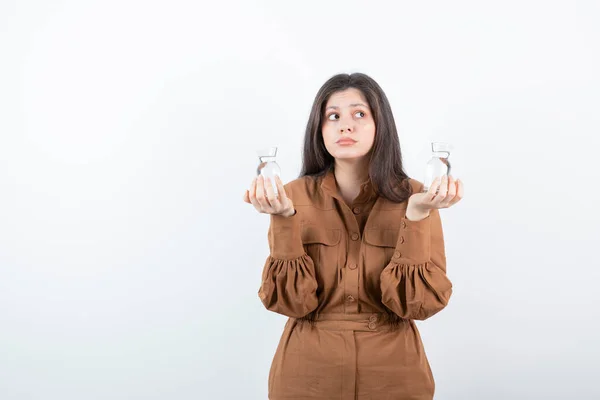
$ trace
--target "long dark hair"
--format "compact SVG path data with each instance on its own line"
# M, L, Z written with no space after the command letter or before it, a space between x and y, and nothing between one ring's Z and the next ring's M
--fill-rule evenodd
M322 126L325 109L328 99L333 93L351 88L359 90L366 99L373 115L376 128L376 133L373 145L370 151L369 175L374 188L379 195L397 203L405 201L412 193L411 187L408 181L409 177L404 170L399 140L393 114L387 97L375 80L363 73L337 74L327 80L319 90L314 100L306 128L305 134L300 177L307 176L320 177L333 168L335 160L327 150L324 143L322 133Z

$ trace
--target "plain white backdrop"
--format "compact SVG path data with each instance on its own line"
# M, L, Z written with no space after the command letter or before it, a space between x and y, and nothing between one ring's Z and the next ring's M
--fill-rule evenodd
M276 144L284 183L298 178L305 125L316 90L332 75L342 72L365 72L377 80L389 97L396 119L407 173L421 182L428 141L445 140L454 143L453 175L465 181L465 200L441 213L446 241L447 269L455 290L446 310L418 324L436 381L436 400L598 399L600 360L598 164L600 145L600 4L595 1L257 1L0 1L0 400L105 400L266 399L269 367L286 318L265 310L257 294L268 250L267 233L269 218L241 200L258 166L255 148Z

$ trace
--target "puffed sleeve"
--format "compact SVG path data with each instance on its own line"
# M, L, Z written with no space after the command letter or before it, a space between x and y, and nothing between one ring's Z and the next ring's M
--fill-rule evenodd
M380 278L380 284L382 295L382 303L402 318L424 320L434 315L446 306L452 293L452 284L446 274L446 261L442 225L438 209L432 209L429 216L419 221L411 221L404 216L401 221L401 226L394 254L391 260L381 273Z
M317 282L313 260L305 251L302 240L301 234L300 217L297 210L295 215L288 217L277 215L270 215L270 224L268 232L268 239L270 251L263 268L261 285L258 292L259 297L266 308L274 312L291 317L300 318L305 316L316 309L318 305L317 290ZM285 186L286 193L291 199L289 187Z

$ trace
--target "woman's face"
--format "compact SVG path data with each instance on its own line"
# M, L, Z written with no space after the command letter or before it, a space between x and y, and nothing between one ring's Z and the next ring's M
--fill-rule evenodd
M354 88L350 88L332 94L326 103L322 126L322 133L325 146L328 152L336 159L356 159L361 158L368 154L373 144L376 131L375 123L369 106L361 91ZM354 139L350 142L339 142L340 139Z

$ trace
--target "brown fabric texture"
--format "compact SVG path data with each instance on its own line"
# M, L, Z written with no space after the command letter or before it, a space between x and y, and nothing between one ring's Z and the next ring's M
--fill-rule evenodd
M447 276L443 234L439 211L435 209L422 221L411 221L405 217L407 202L394 203L376 194L370 181L362 182L360 194L351 204L346 204L339 192L333 171L328 171L323 177L304 176L285 185L286 194L292 199L297 213L291 217L271 215L268 237L270 253L265 262L258 294L266 309L289 317L274 356L269 375L268 390L270 400L294 399L387 400L432 400L434 395L435 381L414 320L425 320L446 307L452 292L452 284ZM414 191L420 191L423 185L420 181L409 179Z

